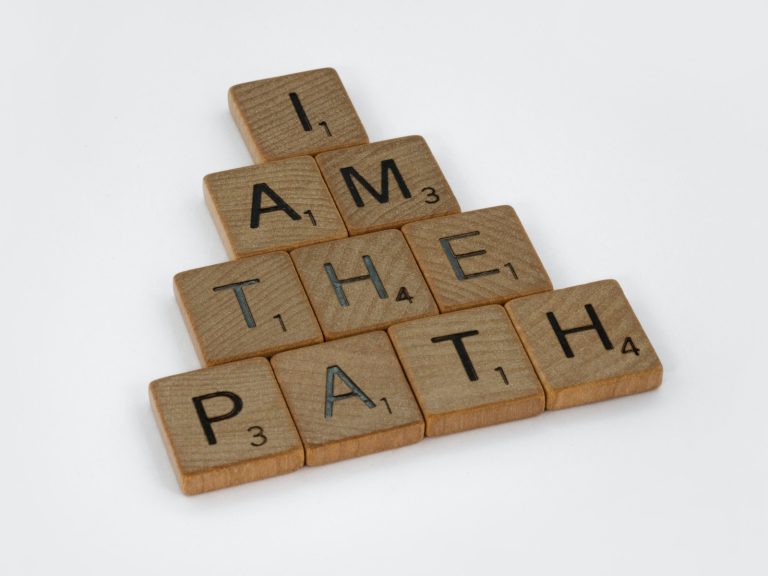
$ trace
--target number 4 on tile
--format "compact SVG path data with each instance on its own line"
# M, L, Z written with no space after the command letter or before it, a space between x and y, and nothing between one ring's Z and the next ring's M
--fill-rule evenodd
M407 288L404 286L399 288L399 290L396 296L396 301L407 301L412 304L413 298L410 294Z
M624 342L622 348L622 353L625 354L629 353L633 353L637 356L640 356L640 351L635 345L631 337L627 337Z

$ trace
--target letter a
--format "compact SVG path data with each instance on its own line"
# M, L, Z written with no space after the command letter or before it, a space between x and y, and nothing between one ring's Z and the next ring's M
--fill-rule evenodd
M364 403L369 408L376 408L375 404L355 383L338 365L334 365L327 368L326 385L325 412L325 418L331 418L333 415L333 407L335 401L356 397ZM351 391L343 394L334 395L334 387L336 375Z
M258 228L260 223L260 214L278 211L283 211L293 220L300 220L301 216L280 196L275 192L265 183L260 183L253 186L252 205L250 228ZM265 194L274 202L273 206L262 208L262 195Z

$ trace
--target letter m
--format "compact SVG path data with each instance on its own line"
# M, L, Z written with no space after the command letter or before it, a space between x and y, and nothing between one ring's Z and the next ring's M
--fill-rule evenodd
M381 192L377 191L365 178L360 175L356 169L352 166L341 168L341 173L353 199L357 207L363 207L364 203L357 186L357 184L361 185L370 195L380 203L388 203L389 199L389 194L390 174L391 174L405 199L411 198L411 194L393 158L381 161Z

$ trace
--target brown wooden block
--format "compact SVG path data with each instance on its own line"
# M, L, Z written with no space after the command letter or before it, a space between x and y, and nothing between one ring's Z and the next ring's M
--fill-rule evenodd
M502 304L510 299L553 289L550 279L514 210L509 206L499 206L408 224L402 229L442 313L487 304Z
M401 321L437 314L438 308L400 230L386 230L379 232L300 248L290 252L327 340L382 328Z
M526 353L504 309L496 304L403 323L390 327L388 331L426 421L426 436L435 436L457 432L541 414L545 407L545 395Z
M255 356L268 356L283 350L322 341L322 334L289 256L284 251L266 254L183 272L174 276L174 286L178 302L201 361L205 365L218 364Z
M605 280L518 299L507 303L506 307L545 389L548 409L558 409L651 390L659 386L662 379L662 365L618 283L613 280Z
M411 444L422 440L424 433L424 421L389 339L384 332L378 331L278 354L272 358L272 365L304 444L307 465L319 465Z
M235 121L243 136L255 162L260 163L294 156L311 155L332 149L366 143L368 139L362 124L336 71L330 67L236 85L229 89L229 106Z
M182 491L187 494L196 494L290 472L303 466L304 456L302 444L268 361L262 357L171 376L150 383L150 400Z
M306 156L210 174L203 179L206 201L229 254L233 259L272 251L292 249L303 245L347 237L347 231L313 158Z
M326 152L317 156L318 164L350 233L354 235L390 228L398 228L404 224L418 220L460 212L460 208L438 164L424 139L420 136L410 136L381 142Z

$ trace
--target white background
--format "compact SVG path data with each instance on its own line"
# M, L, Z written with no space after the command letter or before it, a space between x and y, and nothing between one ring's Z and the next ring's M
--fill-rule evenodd
M768 529L767 331L765 268L768 137L768 10L764 2L528 2L268 2L164 3L3 2L0 17L0 194L0 358L0 574L638 574L766 574ZM507 202L517 209L557 288L609 277L619 279L665 366L665 381L658 391L419 443L414 446L195 497L181 495L150 411L146 386L155 378L200 367L171 293L173 273L227 259L202 198L202 176L251 162L227 109L227 88L236 83L324 66L336 66L373 141L416 133L425 135L465 211Z

